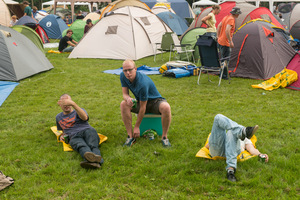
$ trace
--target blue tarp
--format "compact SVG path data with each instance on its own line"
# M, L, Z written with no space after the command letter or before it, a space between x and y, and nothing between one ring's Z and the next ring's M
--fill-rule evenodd
M193 18L188 2L185 0L167 0L166 3L170 3L171 4L171 8L174 10L177 15L183 18ZM155 0L140 0L143 2L147 4L149 8L151 8L158 2Z
M160 74L159 72L159 68L161 67L151 67L144 65L139 67L138 66L137 71L138 71L148 75L151 75ZM106 73L120 75L122 71L122 66L121 68L112 70L108 70L102 72Z
M62 32L70 27L67 26L67 25L60 17L56 15L50 14L43 18L39 23L40 26L44 29L48 36L48 38L55 39L61 39L62 37Z
M162 12L157 14L157 16L165 22L173 31L174 32L178 35L182 35L188 28L188 26L186 20L182 18L175 14L168 11L166 12Z
M4 81L0 81L0 107L6 99L14 89L19 83L13 82Z

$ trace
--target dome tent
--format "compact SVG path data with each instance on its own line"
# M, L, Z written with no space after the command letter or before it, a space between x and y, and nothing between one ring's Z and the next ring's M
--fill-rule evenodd
M38 73L52 69L53 67L52 65L42 52L25 36L18 32L13 29L4 26L0 26L0 80L9 81L18 81Z
M128 6L117 9L113 13L102 18L100 20L82 39L70 54L69 58L97 58L120 59L130 59L137 60L144 57L154 55L155 43L161 43L162 35L166 32L172 32L170 28L154 14L149 11L142 8Z
M52 39L61 39L62 37L62 32L66 29L68 29L68 27L66 23L58 16L56 15L50 14L43 18L39 23L40 26L44 29L47 34L48 37Z

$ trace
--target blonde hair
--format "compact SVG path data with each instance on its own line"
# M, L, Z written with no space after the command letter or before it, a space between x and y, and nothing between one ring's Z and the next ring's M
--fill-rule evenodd
M130 59L126 59L123 63L123 66L127 64L132 64L136 69L136 65L134 61Z
M217 9L221 9L220 5L212 5L212 9L214 10Z
M16 15L12 15L11 19L12 18L13 19L17 19L17 16Z

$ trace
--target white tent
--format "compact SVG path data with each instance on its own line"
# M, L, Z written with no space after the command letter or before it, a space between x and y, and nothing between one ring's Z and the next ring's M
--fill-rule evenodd
M154 55L155 43L161 43L162 35L166 32L172 32L170 28L154 14L148 10L137 7L131 7L127 6L114 10L112 14L102 17L98 23L86 34L70 54L69 58L94 58L117 59L121 60L126 59L138 60L138 59L149 56Z
M192 9L193 9L199 6L206 6L210 5L214 5L218 4L210 0L199 0L201 1L194 2L192 5Z
M4 1L0 0L0 25L9 26L11 18L9 10L7 6Z
M88 6L89 10L90 13L92 11L91 6L91 4L87 2L75 2L74 5L84 6ZM42 10L43 10L45 6L53 6L54 4L54 0L53 0L51 1L50 1L42 3ZM57 2L57 5L61 6L65 6L63 7L66 8L66 6L70 6L71 4L71 2ZM93 7L96 7L97 5L98 4L93 4Z
M156 7L152 7L151 11L155 14L157 14L163 12L168 12L168 11L173 13L176 14L172 8L171 7L169 8L165 6L154 6Z
M20 3L12 0L5 0L3 1L7 4L18 4Z

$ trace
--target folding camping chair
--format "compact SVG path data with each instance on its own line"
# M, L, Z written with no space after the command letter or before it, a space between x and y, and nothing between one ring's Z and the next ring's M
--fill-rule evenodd
M226 67L227 71L227 76L229 79L229 84L230 82L230 78L228 70L228 61L229 57L219 59L219 56L217 47L217 43L211 36L199 35L196 45L198 45L201 62L200 71L197 82L199 86L199 83L202 71L206 71L208 76L208 82L212 82L209 78L209 72L219 72L220 74L219 82L218 86L221 84L222 76Z
M193 48L191 44L180 44L180 43L176 34L175 33L171 34L172 37L174 42L171 47L173 49L170 51L169 60L169 62L172 56L172 51L173 52L173 57L176 57L178 61L179 60L183 60L182 53L185 57L186 56L188 62L190 62L189 59L190 55L189 57L190 54L194 62L195 62L194 55L193 55L195 50Z
M160 51L161 53L161 58L163 61L163 52L167 52L172 51L172 48L171 48L174 43L173 40L172 36L172 32L167 32L162 36L162 39L161 43L155 43L156 46L155 51L154 62L156 61L156 57L157 51Z

